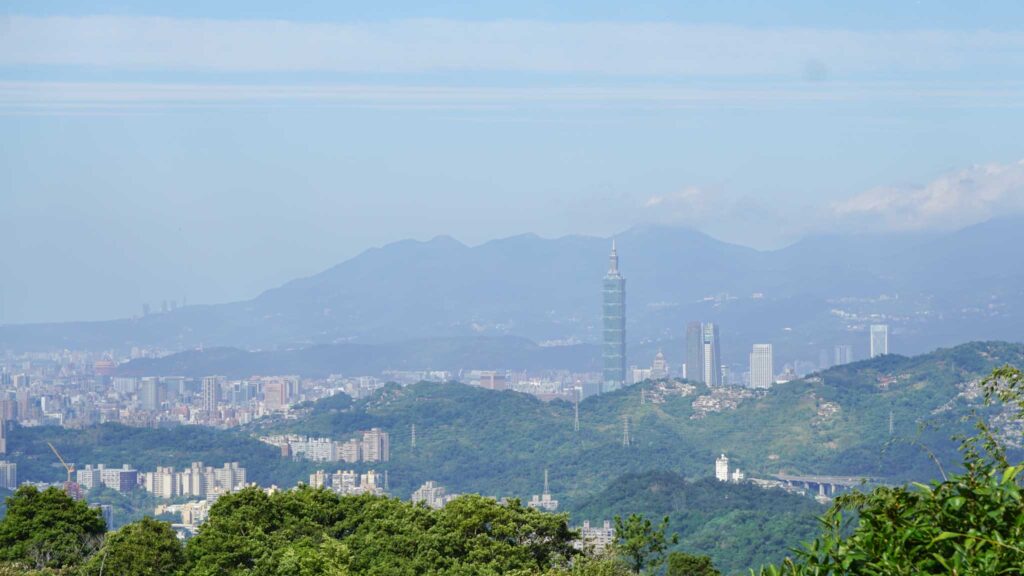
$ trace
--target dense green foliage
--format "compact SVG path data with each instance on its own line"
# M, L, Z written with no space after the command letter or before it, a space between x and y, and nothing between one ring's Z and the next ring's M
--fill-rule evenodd
M218 499L208 520L186 549L190 574L205 575L282 574L281 564L293 565L310 549L352 574L502 574L518 571L537 572L566 563L573 553L571 543L574 533L568 529L565 516L544 514L521 506L515 500L504 506L479 496L463 496L439 511L392 499L376 497L340 497L329 491L305 488L268 495L252 488ZM301 573L301 566L295 565L287 571Z
M626 560L627 565L633 572L638 574L647 569L656 570L664 561L666 551L669 545L678 543L677 535L666 536L669 520L667 516L656 527L649 519L637 514L631 514L625 518L618 516L614 518L616 542L615 547L617 553Z
M440 510L377 496L342 497L330 491L305 487L269 494L254 487L220 497L197 534L183 549L168 524L147 518L110 533L100 549L93 554L102 532L102 520L82 502L75 502L56 489L40 493L28 488L20 490L10 501L10 513L0 524L0 544L5 560L22 562L34 567L73 568L81 563L80 573L91 576L99 574L157 576L180 574L191 576L301 576L353 574L382 575L436 574L441 575L534 574L566 568L577 553L572 544L576 534L568 528L566 515L545 514L522 506L514 500L504 504L477 496L462 496ZM94 537L91 548L84 540L85 535Z
M697 556L679 552L673 552L668 557L666 565L666 576L720 576L721 573L717 570L709 557L705 556Z
M613 481L606 489L583 501L573 511L574 518L598 521L618 515L639 514L652 518L668 516L673 531L679 533L679 543L671 549L710 556L716 566L727 573L736 573L767 562L783 560L789 548L814 538L820 529L816 519L826 509L811 499L775 489L768 490L745 484L722 483L710 478L690 482L674 472L652 471L638 474L628 474Z
M1020 574L1024 563L1024 503L1021 492L1024 463L1010 464L1004 444L982 417L976 422L977 434L961 439L964 472L931 483L895 488L880 487L869 493L855 493L840 498L823 520L824 528L822 535L800 552L795 560L761 569L762 576L798 576L822 574L884 576L899 574L986 574ZM1007 367L997 370L982 384L986 401L998 399L1014 408L1017 420L1024 419L1024 375L1017 369ZM855 511L860 520L850 535L844 534L844 512ZM1021 440L1017 431L1015 441Z
M184 564L183 548L175 533L167 523L148 518L129 524L108 536L100 550L91 556L82 569L82 576L159 576L175 573Z
M99 511L88 507L84 502L74 501L61 490L51 488L41 491L31 486L22 486L7 501L7 512L0 524L0 560L18 562L36 568L61 568L78 564L98 547L105 530L105 525Z
M62 481L65 477L64 470L46 443L51 442L58 447L65 459L78 465L101 464L118 467L126 463L141 471L152 471L158 466L186 467L195 460L217 467L226 462L237 461L248 470L249 479L263 485L291 483L307 478L311 465L281 459L279 450L238 431L228 431L196 426L182 426L158 429L131 427L108 423L82 430L51 427L15 428L10 432L9 443L11 452L7 457L17 463L19 478L52 482Z
M1024 362L1023 346L998 343L974 343L913 358L888 356L831 369L817 377L780 385L764 395L742 401L738 408L694 419L694 396L666 395L664 403L641 403L641 384L585 400L580 404L580 432L573 431L573 405L563 402L545 403L524 394L491 391L458 385L424 383L404 388L392 387L350 406L332 399L317 403L297 420L259 423L257 431L277 430L339 438L376 425L392 433L390 475L392 490L403 498L428 479L436 480L454 491L523 496L539 492L544 467L550 470L552 491L566 504L602 490L610 469L625 473L658 468L677 471L693 478L711 474L715 456L724 451L741 468L761 477L779 472L798 474L861 475L896 483L928 480L938 473L923 444L944 464L952 467L959 459L950 433L970 431L962 419L974 406L960 395L963 383L981 377L1002 363ZM629 416L632 445L622 446L623 417ZM411 449L411 426L416 425L417 447ZM894 433L888 433L891 413Z

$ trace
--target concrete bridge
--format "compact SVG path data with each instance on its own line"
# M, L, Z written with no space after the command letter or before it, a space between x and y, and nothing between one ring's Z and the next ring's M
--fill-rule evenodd
M866 477L851 477L803 475L775 474L774 478L785 483L790 486L802 487L809 491L817 491L818 495L831 497L840 490L845 490L865 484L877 483L877 479Z

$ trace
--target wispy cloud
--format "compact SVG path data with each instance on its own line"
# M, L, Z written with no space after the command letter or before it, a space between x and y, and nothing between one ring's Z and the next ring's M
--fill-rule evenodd
M877 187L832 203L798 207L737 194L733 191L687 186L673 192L648 197L632 207L637 221L690 225L728 240L762 247L782 245L807 234L828 233L876 233L956 230L1002 216L1024 214L1024 159L1010 164L993 163L973 166L941 175L924 185Z
M947 230L960 228L998 216L1024 212L1024 160L1009 164L992 164L980 165L943 175L923 186L909 187L883 187L872 189L832 205L830 211L831 218L841 226L861 230L907 231L920 230Z
M986 106L1018 108L1024 106L1024 84L989 85L980 84L969 89L951 89L934 86L911 86L896 84L853 85L836 83L794 86L771 84L740 86L711 85L699 87L628 86L523 86L323 84L233 84L213 83L0 81L0 114L38 114L143 112L176 109L232 107L323 107L485 110L502 110L532 107L587 109L664 109L710 107L760 108L804 104L876 101L951 108Z
M500 21L477 22L436 19L357 23L321 23L282 21L242 21L148 17L41 17L9 16L0 21L0 66L72 65L114 69L234 71L321 71L390 73L455 71L504 71L642 76L688 76L711 77L757 76L806 77L808 69L826 70L833 76L872 73L905 74L958 71L965 67L1020 71L1024 64L1024 33L981 31L854 31L799 28L764 29L734 26L655 23Z

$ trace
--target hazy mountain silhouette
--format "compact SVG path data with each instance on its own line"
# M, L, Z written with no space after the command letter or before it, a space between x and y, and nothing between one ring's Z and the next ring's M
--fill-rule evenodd
M760 251L723 242L691 229L663 226L638 226L617 236L622 270L628 281L628 334L640 350L646 342L679 340L689 319L718 320L730 337L723 344L738 354L750 341L773 341L782 349L829 348L833 343L859 341L868 313L892 316L894 345L902 352L914 352L977 338L1018 339L1024 293L1024 260L1018 254L1024 242L1024 219L994 220L948 234L814 237L777 251ZM536 340L598 341L601 279L606 270L609 239L579 236L548 239L523 234L471 247L445 236L422 242L407 240L368 250L317 275L291 281L248 301L213 306L191 306L168 313L127 320L8 326L0 328L0 347L9 349L102 348L147 345L185 348L199 345L250 348L298 348L320 344L352 343L377 344L432 338L515 335ZM862 315L853 320L837 311Z

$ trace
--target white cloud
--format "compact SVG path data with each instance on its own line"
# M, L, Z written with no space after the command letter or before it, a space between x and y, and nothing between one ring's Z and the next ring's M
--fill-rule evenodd
M669 210L702 211L708 209L711 204L711 199L707 191L694 186L689 186L680 190L662 195L656 195L649 197L645 203L645 208L656 208L660 210L665 209Z
M872 189L832 205L829 210L831 218L842 227L864 230L912 231L919 230L952 230L987 220L997 216L1024 212L1024 159L1015 163L978 165L956 172L946 174L923 186L913 187L883 187Z
M965 68L998 70L1008 77L1024 63L1024 33L985 31L855 31L803 28L754 28L737 26L660 23L416 20L352 23L319 23L273 20L226 20L112 16L52 17L0 16L0 66L68 65L120 69L226 71L320 71L388 73L464 71L506 71L644 76L778 76L797 79L805 76L809 65L829 72L829 76L872 73L956 72Z

